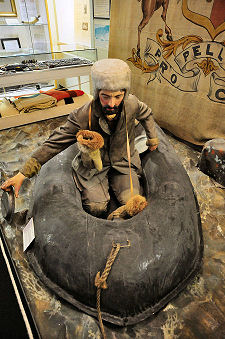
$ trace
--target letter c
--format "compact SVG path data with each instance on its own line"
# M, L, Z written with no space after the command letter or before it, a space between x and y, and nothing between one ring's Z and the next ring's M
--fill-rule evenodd
M221 89L223 88L219 89L215 92L215 96L218 100L222 100L225 101L225 89ZM223 94L224 94L224 96L220 95Z

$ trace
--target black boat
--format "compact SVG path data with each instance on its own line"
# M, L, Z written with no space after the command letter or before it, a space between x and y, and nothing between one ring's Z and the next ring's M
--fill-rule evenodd
M57 294L79 309L93 316L97 316L95 279L97 272L104 270L107 258L114 244L119 244L123 246L119 252L111 268L107 281L107 289L102 290L101 297L101 306L102 318L107 321L122 326L137 323L159 311L186 286L200 269L203 252L203 244L200 218L198 204L191 183L187 174L162 130L158 128L160 143L158 149L153 152L146 151L141 156L144 180L144 188L148 205L142 212L128 220L118 221L113 221L97 218L85 212L82 206L80 193L74 184L71 163L78 150L77 144L73 145L50 160L42 168L35 184L34 197L28 216L34 218L35 232L36 237L33 244L27 252L29 262L42 282Z

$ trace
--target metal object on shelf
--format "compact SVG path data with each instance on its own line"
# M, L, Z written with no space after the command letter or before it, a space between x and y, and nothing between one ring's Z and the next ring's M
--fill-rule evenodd
M38 61L37 64L39 66L45 65L49 68L61 67L78 65L89 64L91 65L93 63L89 60L84 58L75 57L73 58L65 58L53 60L42 61Z
M75 58L65 58L53 60L50 60L38 61L34 59L24 60L19 64L18 63L14 64L10 64L2 65L0 67L0 75L9 75L12 73L24 71L24 72L29 71L47 69L71 66L72 66L92 65L91 61L87 59L78 57L73 57Z
M36 16L34 20L30 21L22 21L22 23L27 24L34 24L38 22L40 17L42 16L39 15L37 16Z
M32 64L37 62L38 61L34 59L30 59L28 60L24 60L23 59L22 64L28 64L32 63Z
M19 64L12 64L10 65L6 65L2 68L5 69L7 71L24 71L27 67L27 65Z

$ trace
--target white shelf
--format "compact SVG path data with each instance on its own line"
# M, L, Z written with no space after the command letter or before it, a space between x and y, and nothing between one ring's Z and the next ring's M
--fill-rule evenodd
M6 75L4 76L0 76L0 87L6 87L25 84L36 83L42 82L54 79L55 80L64 78L79 77L85 75L90 75L92 65L76 65L72 66L67 66L48 69L19 72L15 74Z
M89 95L85 93L84 95L75 98L75 102L72 104L65 105L52 107L52 108L41 110L37 110L30 113L24 113L6 117L2 118L0 118L0 131L6 129L23 125L28 124L35 122L62 116L67 115L75 109L80 107L92 100L92 96Z

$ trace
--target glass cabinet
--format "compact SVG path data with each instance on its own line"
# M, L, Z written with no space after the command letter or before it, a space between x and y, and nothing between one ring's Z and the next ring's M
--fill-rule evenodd
M26 54L30 54L51 52L51 46L45 0L8 0L0 3L0 55L4 56Z
M11 56L7 57L0 57L0 99L6 97L10 98L11 97L25 95L32 93L36 93L42 90L48 90L54 88L81 89L88 94L92 94L92 86L90 77L91 67L93 63L97 60L97 53L96 49L85 49L83 50L69 51L35 54Z
M85 96L76 100L78 106L90 99L89 97L92 92L90 77L91 66L98 58L96 48L86 48L78 49L66 44L62 45L55 43L54 48L51 39L47 0L5 0L4 2L0 1L0 105L4 102L23 95L37 94L50 89L79 89L85 92ZM9 113L0 114L0 129L8 128L35 121L68 113L70 108L65 106L58 112L60 108L54 107L47 112L40 112L36 111L29 114L20 114L9 116L5 116Z
M91 68L93 63L97 58L97 54L96 49L56 52L36 54L32 54L32 59L30 59L31 55L24 55L5 57L0 57L0 98L2 98L2 103L0 103L0 130L21 125L68 114L75 108L79 107L91 100L90 94L92 91L90 77ZM36 110L28 114L16 112L8 109L14 99L22 95L31 95L41 93L53 88L62 90L79 89L85 93L76 99L71 105L67 104L62 106L58 104L51 108L43 110Z

